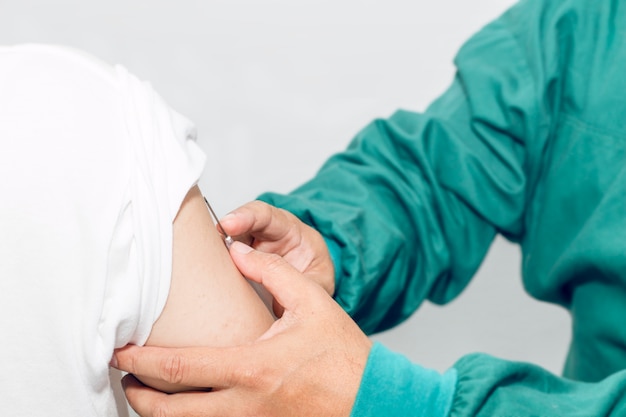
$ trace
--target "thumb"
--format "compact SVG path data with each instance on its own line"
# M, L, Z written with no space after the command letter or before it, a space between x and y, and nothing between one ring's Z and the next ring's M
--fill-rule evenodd
M299 272L280 256L255 250L241 242L235 241L230 248L230 254L236 266L245 277L261 284L269 291L279 304L288 310L293 310L319 292L326 294L322 289Z

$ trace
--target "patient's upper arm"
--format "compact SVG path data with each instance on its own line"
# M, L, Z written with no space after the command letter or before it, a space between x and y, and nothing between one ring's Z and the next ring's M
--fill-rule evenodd
M271 324L273 319L269 311L251 286L241 275L232 262L225 246L214 225L198 187L194 187L188 193L174 222L173 229L173 262L171 288L163 312L153 326L147 345L174 347L193 346L231 346L252 341L262 334ZM176 387L164 386L154 381L144 381L157 388L169 391L176 390Z

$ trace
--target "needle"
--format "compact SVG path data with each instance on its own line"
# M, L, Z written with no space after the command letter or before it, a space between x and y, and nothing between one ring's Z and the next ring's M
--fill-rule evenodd
M203 197L207 207L211 215L216 222L218 227L223 235L224 235L224 242L227 248L230 248L233 242L233 238L225 232L222 226L219 221L219 220L208 201L205 196Z

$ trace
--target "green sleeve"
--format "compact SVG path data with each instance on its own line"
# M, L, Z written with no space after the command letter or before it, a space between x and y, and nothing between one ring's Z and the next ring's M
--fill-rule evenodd
M463 357L455 366L458 378L456 390L449 417L478 417L511 416L520 417L543 416L591 417L626 416L626 371L619 372L599 382L593 383L578 382L558 377L534 365L500 360L484 354L476 354Z
M365 368L358 393L350 417L407 417L418 416L441 417L448 416L455 390L456 380L456 369L451 369L442 375L435 371L411 362L407 358L400 354L392 352L379 343L374 343Z
M463 47L456 59L458 72L449 89L423 113L400 111L388 119L375 121L361 131L345 151L330 158L313 179L288 195L264 194L261 199L290 211L314 227L340 248L336 266L339 273L335 298L352 316L366 332L381 331L398 323L410 315L425 298L443 304L461 292L477 269L498 231L515 240L524 233L523 217L527 191L526 163L527 145L525 138L533 138L538 141L545 137L549 112L538 98L542 89L530 71L519 43L502 19L487 26Z
M442 374L411 362L404 356L394 353L377 343L372 348L350 417L412 417L417 416L440 417L540 417L616 417L626 415L626 371L619 372L599 382L592 383L580 382L558 377L537 366L526 363L506 361L483 354L467 355L457 362L454 367Z

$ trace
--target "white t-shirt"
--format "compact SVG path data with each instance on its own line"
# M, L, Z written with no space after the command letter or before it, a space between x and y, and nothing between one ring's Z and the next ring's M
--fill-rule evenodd
M137 79L121 67L110 68L85 55L62 47L26 45L0 48L0 336L0 416L118 416L107 365L115 348L131 343L144 344L166 301L171 277L172 249L172 223L187 191L198 181L206 159L196 144L194 126L167 106L148 84Z

